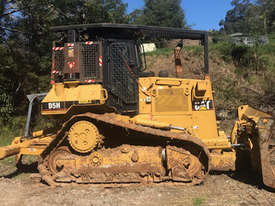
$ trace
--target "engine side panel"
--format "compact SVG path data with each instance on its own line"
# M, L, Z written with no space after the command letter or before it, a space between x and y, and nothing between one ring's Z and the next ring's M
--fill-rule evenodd
M180 127L184 128L194 136L199 138L210 148L216 149L231 148L230 144L224 133L218 131L211 84L210 79L206 78L205 80L183 79L173 78L152 77L148 78L141 78L139 79L141 87L139 91L139 116L142 118L163 122ZM180 132L175 130L174 130L174 132Z

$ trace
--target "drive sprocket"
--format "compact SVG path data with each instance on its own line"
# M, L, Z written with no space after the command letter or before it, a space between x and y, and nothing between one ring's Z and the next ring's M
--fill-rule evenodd
M101 140L101 137L97 128L94 124L88 121L82 120L77 122L72 125L69 131L68 137L70 146L76 151L80 153L87 153L93 150L96 146Z

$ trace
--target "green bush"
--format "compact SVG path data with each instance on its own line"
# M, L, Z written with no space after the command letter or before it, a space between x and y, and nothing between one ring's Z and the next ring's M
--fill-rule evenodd
M213 44L213 43L209 45L209 51L218 54L225 62L229 63L233 62L236 67L236 73L245 76L252 71L257 71L255 72L270 70L272 71L275 65L275 59L274 61L275 51L275 44L257 45L250 47L243 45L235 45L229 42L221 42Z
M5 123L9 122L11 119L13 112L14 112L13 97L9 90L3 86L0 85L0 120L1 120Z
M203 53L203 48L204 50L203 46L185 46L184 49L189 50L192 54L194 56L201 56Z
M0 120L0 146L4 146L10 144L12 140L15 136L20 136L24 134L25 124L26 118L21 116L17 116L19 117L12 118L14 119L8 123L9 124L3 122L3 120Z
M3 121L8 122L10 121L12 113L13 113L13 109L12 100L11 96L10 96L6 93L2 93L0 89L1 94L0 92L0 117Z
M213 44L209 44L209 52L211 52L218 53L218 54L224 61L228 63L232 62L232 50L234 47L234 45L228 42L218 42L220 43Z

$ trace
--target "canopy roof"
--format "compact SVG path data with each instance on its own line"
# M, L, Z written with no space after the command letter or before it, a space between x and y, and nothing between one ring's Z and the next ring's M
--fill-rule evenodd
M51 28L52 31L57 32L64 32L74 30L82 34L88 34L89 36L93 36L107 38L105 37L114 38L123 38L138 39L140 38L148 40L153 39L183 39L200 40L204 41L207 38L208 34L206 31L193 30L189 30L180 28L162 27L154 26L144 26L129 24L122 24L100 23L94 24L69 25L60 26L56 26Z
M55 26L50 29L55 32L64 34L67 38L67 42L75 42L76 38L80 39L84 36L86 40L99 39L119 39L138 40L147 41L159 39L183 39L200 40L204 46L204 65L205 63L204 71L206 75L208 72L208 32L204 31L196 30L190 30L179 28L166 27L150 26L145 26L129 24L122 24L100 23L94 24L69 25L59 26Z

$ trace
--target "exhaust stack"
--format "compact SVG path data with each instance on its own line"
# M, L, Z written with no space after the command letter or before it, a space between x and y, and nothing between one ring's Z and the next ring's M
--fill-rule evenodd
M174 50L175 65L176 71L176 75L177 79L178 77L182 77L183 72L181 60L181 56L180 56L182 48L183 48L183 40L181 40L181 42L180 40Z

